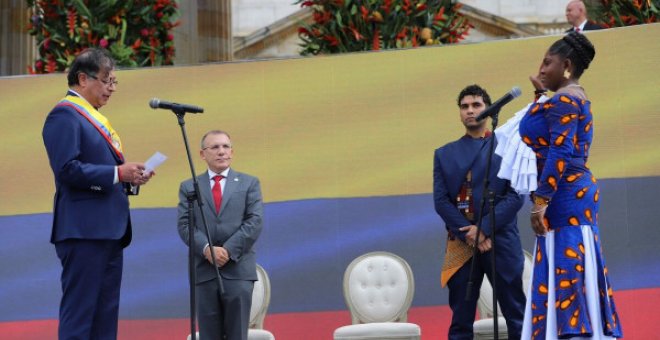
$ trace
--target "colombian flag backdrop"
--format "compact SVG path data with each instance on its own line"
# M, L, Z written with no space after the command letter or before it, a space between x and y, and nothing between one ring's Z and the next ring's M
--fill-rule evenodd
M415 274L416 288L409 320L422 326L423 339L444 339L450 318L446 290L440 288L439 278L446 234L443 222L434 212L432 197L432 159L434 149L463 135L456 100L459 91L468 84L481 84L495 100L515 85L522 87L524 95L503 108L501 122L532 100L533 92L527 76L535 74L546 50L559 36L460 45L306 58L117 71L119 87L103 111L121 136L127 161L144 161L157 150L169 157L139 196L131 198L134 235L132 245L126 249L120 312L120 339L184 339L188 334L187 250L176 231L176 211L178 184L191 176L177 119L170 111L150 109L147 104L152 97L203 106L206 113L184 117L197 172L206 170L197 153L201 136L211 128L229 131L236 150L232 168L260 177L265 201L264 231L256 245L258 262L269 272L273 293L265 326L279 339L331 339L334 328L351 323L342 295L342 274L352 259L366 252L380 250L394 252L409 262ZM660 262L656 257L660 238L658 196L660 192L659 109L660 24L587 32L597 49L596 59L580 80L593 103L595 137L589 164L601 186L601 236L626 339L649 339L656 335L660 300ZM40 134L46 114L66 92L66 75L0 78L0 179L0 338L47 339L56 338L61 266L49 241L54 183ZM533 248L533 237L529 224L528 205L518 213L524 248Z

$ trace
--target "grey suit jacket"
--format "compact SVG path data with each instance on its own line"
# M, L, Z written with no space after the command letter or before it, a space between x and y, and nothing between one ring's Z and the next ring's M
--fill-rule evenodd
M261 233L262 227L263 204L259 180L255 177L230 169L226 180L220 213L216 214L210 184L210 180L207 171L197 177L200 189L202 206L201 210L206 218L213 245L222 246L229 251L230 259L224 266L220 267L221 276L226 279L257 280L256 271L256 260L253 246ZM193 181L189 179L181 183L179 191L178 218L178 233L186 245L193 247L197 272L197 283L204 282L215 278L215 271L211 263L207 261L203 255L204 248L208 243L205 231L203 226L199 207L195 205L195 224L193 242L189 243L189 226L187 193L194 192Z

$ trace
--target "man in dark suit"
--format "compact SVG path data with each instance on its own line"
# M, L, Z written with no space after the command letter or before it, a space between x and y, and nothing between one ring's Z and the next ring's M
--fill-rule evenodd
M580 0L571 0L567 5L565 14L568 22L572 27L565 32L568 33L573 31L580 32L591 30L599 30L604 28L596 24L592 23L587 20L587 11L584 2Z
M458 139L435 150L433 175L435 209L443 220L448 233L447 246L441 277L442 286L449 286L449 304L452 311L452 320L447 339L473 339L473 327L479 291L485 273L492 283L494 275L498 290L497 298L507 323L509 339L519 339L522 327L525 296L522 288L523 254L516 222L516 215L522 204L522 198L510 187L509 182L496 177L502 160L495 154L490 171L490 187L495 193L495 226L490 225L490 215L485 210L477 242L477 219L481 208L479 204L483 195L483 183L488 160L488 143L493 136L486 126L487 119L477 123L476 118L491 102L487 92L477 85L471 85L462 90L458 98L460 117L465 127L465 135ZM478 248L473 277L473 284L469 302L466 298L474 247ZM494 231L495 238L496 274L491 272L492 241Z
M214 130L206 133L202 139L200 155L207 163L209 169L197 177L202 201L202 211L208 224L212 244L209 243L203 226L199 208L195 209L194 239L189 242L188 194L194 191L192 179L182 182L179 191L178 218L178 230L181 237L188 246L192 247L195 254L196 280L199 331L201 340L212 340L225 339L232 340L247 339L253 284L257 279L255 254L253 246L262 231L263 204L259 180L255 177L237 172L230 168L233 152L230 136L224 131ZM219 269L223 289L220 293L212 256Z
M55 180L54 217L51 238L62 264L61 284L63 292L59 314L59 339L117 339L119 297L123 263L123 249L131 242L131 227L128 196L132 187L146 183L152 174L144 174L144 164L125 162L120 138L107 119L97 110L108 102L118 84L114 70L114 62L106 50L87 49L76 57L68 73L69 92L52 110L46 118L42 135Z

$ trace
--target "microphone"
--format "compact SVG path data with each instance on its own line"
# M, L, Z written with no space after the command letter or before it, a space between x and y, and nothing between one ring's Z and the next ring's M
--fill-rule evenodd
M153 109L157 109L159 108L164 109L168 109L173 111L176 113L182 112L193 113L203 113L204 109L200 107L192 105L175 103L164 101L157 98L152 98L149 103L149 106Z
M519 87L513 87L512 90L484 110L476 119L477 123L478 122L488 117L490 117L498 113L504 105L508 104L511 101L521 95L521 91Z

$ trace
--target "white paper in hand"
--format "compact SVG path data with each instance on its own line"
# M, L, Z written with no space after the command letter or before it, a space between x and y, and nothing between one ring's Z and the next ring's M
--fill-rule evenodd
M145 162L145 172L150 173L148 172L152 172L159 166L167 159L167 156L157 151Z

